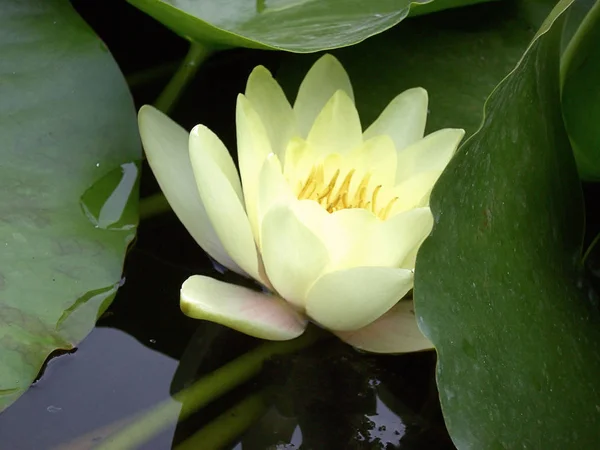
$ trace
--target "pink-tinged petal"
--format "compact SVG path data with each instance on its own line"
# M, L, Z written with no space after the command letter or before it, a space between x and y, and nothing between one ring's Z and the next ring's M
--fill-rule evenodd
M187 279L182 285L180 305L182 311L190 317L215 322L254 337L270 340L289 340L300 336L304 331L307 325L307 320L293 309L282 299L273 295L255 291L242 287L222 282L209 277L196 275Z
M417 325L417 321L414 313L412 300L402 300L388 312L372 323L358 330L349 332L336 332L335 334L343 340L354 347L366 351L376 353L405 353L433 349L433 344L422 334Z

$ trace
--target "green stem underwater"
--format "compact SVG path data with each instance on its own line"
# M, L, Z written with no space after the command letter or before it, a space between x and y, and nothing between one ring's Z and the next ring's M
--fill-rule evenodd
M171 208L165 196L160 191L159 193L140 199L139 206L139 217L140 221L151 218L158 215L171 211Z
M213 50L205 45L197 42L191 42L189 50L183 61L176 72L173 76L156 101L154 106L158 109L166 114L171 110L187 86L193 78L201 64L212 54Z
M585 252L582 258L582 264L585 265L587 259L590 255L596 245L599 243L600 239L600 232L593 240Z
M267 342L252 350L203 377L191 386L174 395L173 399L181 403L181 409L178 419L183 420L198 410L227 392L256 376L262 368L264 361L276 355L291 353L311 345L323 336L323 332L315 327L309 327L303 335L293 340L277 342ZM168 399L142 415L129 426L103 441L95 450L128 450L136 448L162 431L176 420L180 406Z
M203 427L197 432L181 444L177 446L175 450L194 450L198 449L207 450L218 450L224 448L262 416L267 409L268 405L265 399L264 391L249 396L221 415Z

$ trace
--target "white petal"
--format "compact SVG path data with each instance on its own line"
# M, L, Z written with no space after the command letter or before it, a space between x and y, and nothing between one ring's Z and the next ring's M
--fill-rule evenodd
M325 54L311 67L301 84L299 90L293 109L296 115L300 136L306 138L317 116L336 91L341 90L345 92L352 101L354 101L353 90L348 76L345 70L338 60L333 56L329 54Z
M290 206L283 204L272 206L267 213L262 224L262 255L267 275L272 284L280 295L288 301L300 308L304 308L307 293L310 288L329 262L328 253L324 244L303 224L299 221Z
M140 109L138 118L141 137L150 166L163 192L174 212L190 234L205 251L220 264L231 270L243 275L247 275L231 258L225 250L214 229L199 196L191 165L188 148L189 135L185 130L161 112L151 106L146 105Z
M359 117L354 103L344 91L337 90L318 115L307 137L307 141L319 155L325 155L334 153L345 154L357 148L363 143L362 134L362 130Z
M308 294L306 305L307 314L318 323L327 328L334 331L353 331L363 327L376 320L396 304L413 286L413 272L406 269L378 267L358 267L329 273L318 279Z
M428 135L405 149L397 148L398 152L396 179L397 183L403 182L420 173L429 172L436 172L441 174L454 154L465 133L463 129L442 129Z
M221 282L211 278L197 275L187 279L182 286L180 306L183 312L190 317L215 322L257 338L272 340L288 340L300 336L306 328L307 320L296 312L278 297L258 292L242 287Z
M393 140L397 150L399 151L419 140L423 137L427 118L428 95L426 90L422 88L415 88L404 91L392 100L380 115L364 133L364 138L367 139L380 135L389 135Z
M254 238L249 222L240 199L230 181L210 152L193 146L190 150L190 157L199 193L209 218L226 251L241 268L257 280L262 282L264 277L260 276L259 261Z
M349 344L356 348L373 353L402 353L433 349L433 345L421 332L418 327L413 308L412 300L401 301L384 315L372 323L356 331L344 332L336 332L336 335Z
M291 106L279 84L274 80L270 72L262 66L258 66L251 73L248 80L245 93L247 99L251 102L254 109L260 117L269 137L272 150L276 153L282 162L285 157L285 151L288 141L297 133L296 128L295 117Z
M260 117L246 97L240 94L237 99L236 114L236 128L239 165L247 213L254 235L259 236L259 228L257 218L258 185L260 171L265 160L271 152L271 147L267 132Z

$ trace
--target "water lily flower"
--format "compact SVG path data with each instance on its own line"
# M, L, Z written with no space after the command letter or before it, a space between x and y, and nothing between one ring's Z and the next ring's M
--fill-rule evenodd
M190 317L216 322L256 337L272 340L292 339L302 334L309 320L329 330L354 347L372 352L397 353L431 348L431 344L419 331L410 299L403 299L412 289L417 250L432 229L433 217L428 205L430 192L465 134L461 129L442 129L423 137L428 107L428 93L422 88L409 89L398 95L366 130L362 129L348 75L337 59L326 54L313 65L302 82L293 107L267 69L259 65L249 76L245 93L237 97L236 120L239 172L226 147L215 134L200 124L189 133L150 105L139 111L139 126L148 161L170 205L191 235L210 256L228 269L256 280L263 287L262 291L221 282L207 276L193 275L181 286L181 310Z

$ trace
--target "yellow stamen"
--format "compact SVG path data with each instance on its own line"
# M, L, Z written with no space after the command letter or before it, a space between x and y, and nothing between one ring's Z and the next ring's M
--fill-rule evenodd
M376 213L376 209L377 197L381 188L382 188L382 185L378 185L374 190L372 195L371 206L371 211L374 213Z
M319 196L318 201L320 204L323 199L326 199L326 202L329 202L329 200L331 193L332 192L338 177L339 177L340 171L338 168L335 173L331 179L325 191Z
M338 168L329 179L325 179L324 164L316 164L311 170L304 183L299 182L297 190L298 200L312 200L318 202L328 213L333 213L342 209L359 208L368 210L381 220L386 220L399 197L394 197L382 208L378 208L378 198L383 185L377 185L371 192L369 185L371 178L371 173L366 173L357 187L351 191L351 186L356 170L352 169L347 172L338 188L336 187L342 171Z
M383 210L378 216L381 220L386 220L394 204L398 199L398 197L394 197L387 205Z

